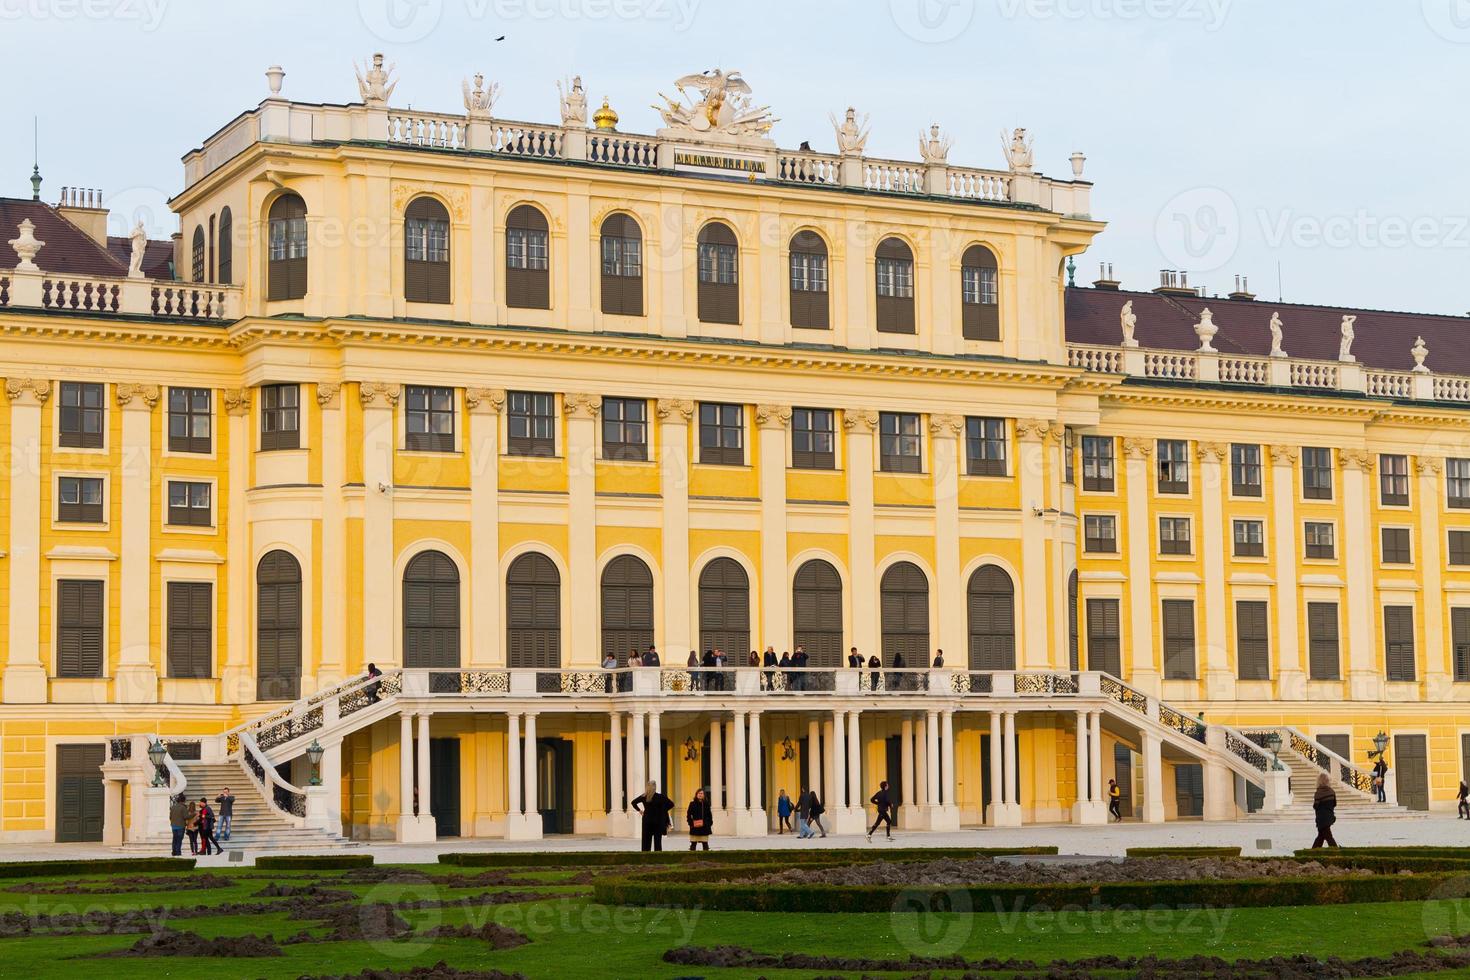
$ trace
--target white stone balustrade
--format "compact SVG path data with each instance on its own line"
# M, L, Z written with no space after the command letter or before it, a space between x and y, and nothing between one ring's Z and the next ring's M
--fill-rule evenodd
M141 316L174 320L233 321L241 315L244 291L238 286L115 277L78 276L10 270L0 274L0 309L14 310L29 308L58 311Z

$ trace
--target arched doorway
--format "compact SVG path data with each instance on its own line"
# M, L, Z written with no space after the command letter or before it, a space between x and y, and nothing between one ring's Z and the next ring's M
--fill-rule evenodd
M1014 586L1008 574L997 565L985 565L975 570L970 577L967 590L969 641L969 666L971 670L1006 671L1015 669L1015 635Z
M555 564L544 554L532 552L519 556L509 567L506 583L507 663L511 669L558 669L560 665L560 576Z
M843 603L841 579L835 568L826 560L814 559L804 563L797 571L793 581L793 609L794 645L805 647L810 667L837 667L843 665Z
M654 643L654 612L653 575L644 561L632 555L622 555L611 560L603 571L601 586L601 633L604 656L611 652L620 666L625 666L630 649L642 651Z
M715 558L705 566L699 577L699 613L700 649L723 649L734 663L741 663L740 657L749 650L750 638L749 609L749 582L747 574L740 564L731 558Z
M926 667L929 662L929 588L927 578L919 567L909 562L899 562L889 567L883 575L880 586L880 612L882 639L882 659L885 666L894 667L896 657L901 654L903 665L911 668Z

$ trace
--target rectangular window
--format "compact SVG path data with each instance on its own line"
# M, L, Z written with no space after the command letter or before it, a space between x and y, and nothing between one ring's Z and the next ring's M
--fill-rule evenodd
M1410 564L1412 559L1411 548L1411 537L1409 528L1394 528L1386 527L1381 529L1381 558L1383 564Z
M699 461L703 464L728 465L745 465L743 444L744 410L742 405L711 403L701 403L699 407Z
M1327 522L1306 522L1304 531L1305 537L1305 557L1316 559L1335 559L1335 526Z
M1243 601L1236 602L1236 629L1238 673L1239 680L1268 680L1270 676L1268 626L1268 603L1264 601Z
M993 268L968 266L962 266L962 300L964 304L993 305L998 304L997 270Z
M1076 448L1075 433L1072 427L1064 426L1062 451L1064 484L1075 485L1075 458Z
M300 448L300 423L299 384L272 384L261 386L261 421L260 448L264 451Z
M642 276L641 253L641 239L607 235L602 235L601 240L602 275L629 278L638 278Z
M1110 437L1083 435L1081 443L1083 490L1095 492L1113 492L1115 488L1115 473L1114 440Z
M1458 607L1451 609L1452 665L1454 683L1462 683L1470 682L1470 608Z
M1308 602L1307 607L1307 621L1309 645L1309 679L1314 680L1340 680L1339 615L1337 602Z
M203 388L170 388L168 394L168 447L171 452L184 453L211 453L211 390Z
M434 452L453 452L455 447L455 389L446 387L407 386L404 393L406 408L405 449L411 451Z
M290 218L271 218L269 225L269 260L274 261L281 261L303 259L307 258L307 222L305 217L294 217Z
M1448 532L1448 563L1453 566L1465 566L1470 565L1470 530L1452 529Z
M1413 606L1384 606L1383 610L1386 680L1404 682L1414 681L1416 677Z
M1120 605L1119 599L1087 599L1086 604L1087 632L1087 669L1108 673L1121 678Z
M792 467L799 469L828 470L835 469L835 413L831 410L799 408L794 408L792 414Z
M94 383L61 382L59 394L59 425L58 442L60 446L70 448L99 448L103 446L105 411L104 402L106 385Z
M792 251L790 255L790 283L792 291L826 293L828 289L828 278L827 255L818 253Z
M1261 446L1257 444L1231 444L1231 470L1232 494L1238 497L1262 497L1262 459Z
M1157 492L1161 494L1189 494L1188 442L1184 440L1161 440L1157 440L1158 468Z
M1264 528L1262 520L1234 520L1233 528L1234 555L1238 557L1264 557Z
M175 582L167 582L167 654L168 676L175 678L208 678L213 676L212 631L212 584L205 582Z
M1163 643L1165 679L1196 680L1194 605L1193 600L1164 599L1162 603Z
M1381 454L1379 458L1380 470L1380 501L1383 506L1409 506L1409 465L1407 456L1399 454Z
M714 242L701 242L698 246L698 273L700 282L715 284L735 285L738 281L737 270L737 249L736 245Z
M212 485L207 482L185 481L168 481L168 525L212 527L212 511L211 507Z
M507 397L508 453L512 455L550 457L556 454L556 432L555 397L551 393L510 392Z
M1159 522L1159 552L1163 555L1192 555L1191 520L1185 517L1160 517Z
M912 298L914 294L913 263L910 259L888 258L878 257L876 261L876 270L877 296L889 298Z
M58 498L57 518L59 522L97 524L104 523L104 506L103 479L99 477L59 477L57 486Z
M1116 517L1112 515L1085 515L1083 520L1084 528L1084 552L1089 553L1102 553L1106 554L1117 553Z
M1333 495L1333 461L1331 448L1305 447L1302 451L1302 463L1303 495L1305 499L1330 500Z
M542 229L510 227L506 229L507 268L526 270L546 270L548 266L548 232ZM447 227L446 225L445 248L447 257ZM604 260L606 260L606 250L604 250Z
M968 417L965 421L966 427L966 457L968 474L974 476L1007 476L1007 425L1005 419Z
M646 461L648 457L647 401L642 399L603 398L601 411L603 430L603 459L614 460Z
M448 263L449 258L449 242L450 228L449 223L441 220L409 218L405 223L405 237L406 259L412 262Z
M1447 497L1447 507L1454 509L1470 509L1470 458L1450 458L1445 461L1445 466Z
M104 622L104 583L99 580L57 580L57 641L56 676L70 678L94 678L103 676Z
M921 472L921 438L920 415L911 413L880 413L880 467L882 471L916 473Z

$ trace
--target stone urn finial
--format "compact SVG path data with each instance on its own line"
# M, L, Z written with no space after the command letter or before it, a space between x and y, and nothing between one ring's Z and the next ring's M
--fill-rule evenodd
M1432 372L1425 363L1429 350L1423 338L1419 335L1410 351L1416 365L1410 370L1417 374L1427 374Z
M1218 351L1212 346L1212 339L1218 332L1218 327L1213 321L1212 311L1208 308L1204 308L1201 313L1199 322L1193 327L1201 342L1198 352L1207 353L1214 353Z
M265 75L268 82L269 92L271 97L275 97L280 95L282 88L285 72L280 65L272 65L266 70Z
M19 236L9 241L19 260L16 271L40 271L34 260L45 243L37 239L34 234L35 226L29 219L25 219L18 226Z

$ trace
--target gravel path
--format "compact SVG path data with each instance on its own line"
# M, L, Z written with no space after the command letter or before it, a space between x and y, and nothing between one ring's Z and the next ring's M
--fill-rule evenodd
M884 861L823 869L795 869L769 874L752 880L752 884L785 884L878 885L1043 884L1182 881L1290 877L1327 877L1371 874L1355 869L1286 860L1134 858L1083 864L1057 864L996 862L988 859L895 863Z

